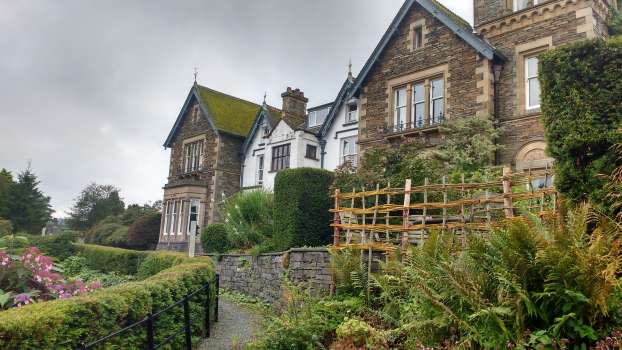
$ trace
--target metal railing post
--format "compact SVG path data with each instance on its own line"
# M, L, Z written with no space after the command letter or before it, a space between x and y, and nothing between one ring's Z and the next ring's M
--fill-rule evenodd
M185 341L187 350L192 350L191 336L190 321L189 299L189 296L187 296L183 299L184 321Z
M209 281L206 285L206 289L207 293L206 292L205 309L205 329L206 337L209 338L210 336L210 301L211 297L210 286Z
M218 322L219 316L219 297L220 279L220 275L218 274L216 274L216 289L215 294L216 292L215 298L216 296L215 303L215 314L214 321L217 322Z
M155 349L154 332L154 328L152 314L150 314L147 319L146 323L145 323L147 330L146 328L147 334L147 349L151 350Z

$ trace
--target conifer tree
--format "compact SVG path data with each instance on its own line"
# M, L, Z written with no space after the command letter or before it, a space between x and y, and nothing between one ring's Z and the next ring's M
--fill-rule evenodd
M28 168L19 174L16 182L9 185L6 218L10 220L13 224L14 232L26 231L37 235L50 219L53 211L50 205L50 197L44 195L39 188L40 182L32 171Z

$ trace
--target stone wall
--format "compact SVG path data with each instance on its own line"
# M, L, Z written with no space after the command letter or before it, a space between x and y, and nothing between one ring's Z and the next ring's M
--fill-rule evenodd
M220 287L259 298L269 303L278 303L281 299L285 277L294 284L307 289L314 295L325 295L329 293L332 281L329 252L323 248L295 248L283 253L262 254L256 257L248 254L212 256L217 263L217 271L220 275Z

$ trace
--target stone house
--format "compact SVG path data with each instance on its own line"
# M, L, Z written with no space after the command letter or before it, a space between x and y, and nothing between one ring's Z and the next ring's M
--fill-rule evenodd
M208 88L194 83L163 146L171 150L168 181L164 187L163 210L158 248L172 250L187 250L189 236L209 224L223 221L219 210L223 201L242 189L263 188L272 189L276 175L282 169L304 167L323 168L325 155L339 154L337 145L332 141L327 143L335 149L326 149L322 138L339 134L341 129L350 128L344 133L352 142L348 149L355 149L356 123L356 104L348 107L344 99L354 80L350 74L335 102L307 109L308 100L299 89L288 88L282 95L282 108L278 109L265 103L259 105ZM334 171L340 160L330 158L328 162L329 168ZM333 121L343 119L347 108L349 112L348 123L342 124ZM342 161L355 161L356 153L348 154Z
M159 249L187 249L188 234L208 224L221 221L219 206L225 199L240 190L260 187L272 189L277 172L286 168L311 167L333 170L345 163L356 165L364 151L377 147L395 147L405 142L417 141L424 149L442 143L438 125L448 119L487 116L505 132L499 141L504 148L496 156L496 164L511 164L518 170L543 168L553 162L545 153L544 129L540 122L540 88L538 78L538 55L551 48L585 39L607 37L605 20L610 7L618 7L614 0L474 0L474 27L434 0L406 0L356 79L350 71L333 102L307 109L308 100L300 90L288 88L282 95L282 109L246 101L194 84L164 145L171 150L169 177L165 187Z
M415 140L424 147L432 147L440 143L439 124L447 120L481 115L489 117L506 132L500 141L504 148L496 157L496 164L511 164L519 169L544 167L552 161L545 153L544 129L540 122L540 87L538 79L538 54L555 47L588 38L598 38L607 36L605 20L609 7L617 4L608 0L474 0L475 28L471 27L468 23L434 0L407 0L402 7L363 68L353 87L350 97L360 99L359 145L361 152L376 147L390 147Z
M240 150L260 106L256 104L201 86L195 83L192 87L175 122L164 144L164 148L171 148L168 181L164 187L163 211L158 249L186 250L189 234L208 223L221 221L218 205L225 198L239 191L241 162Z

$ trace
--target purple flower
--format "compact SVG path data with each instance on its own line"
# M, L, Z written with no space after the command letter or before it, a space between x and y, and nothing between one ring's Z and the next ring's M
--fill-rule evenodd
M17 294L14 298L14 302L15 306L19 307L29 304L33 302L33 300L29 295L25 293L20 293L22 294Z

